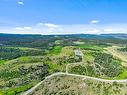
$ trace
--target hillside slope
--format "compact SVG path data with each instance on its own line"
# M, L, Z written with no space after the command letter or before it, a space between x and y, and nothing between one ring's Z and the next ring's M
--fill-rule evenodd
M102 79L98 80L96 78L92 78L78 75L76 76L72 74L73 75L69 74L71 75L67 74L63 74L62 73L49 77L51 78L46 78L39 86L34 89L29 93L25 93L21 95L126 95L127 93L127 83L124 81L117 81L119 82L110 80L108 81L107 79L107 81ZM100 90L101 88L101 92Z

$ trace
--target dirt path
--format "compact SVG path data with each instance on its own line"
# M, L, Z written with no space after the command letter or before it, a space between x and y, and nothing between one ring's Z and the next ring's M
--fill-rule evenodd
M80 56L81 56L82 59L81 62L73 63L67 64L66 67L66 72L68 75L69 67L70 65L83 64L84 62L84 55L80 49L76 49L78 50L74 50L75 54L75 55Z
M120 83L127 82L127 78L126 80L109 80L98 78L87 76L74 74L70 74L59 72L60 73L55 73L47 77L42 81L40 82L32 88L27 91L26 92L21 94L22 95L28 95L34 91L35 91L35 89L41 85L44 81L51 78L55 76L67 75L70 76L80 77L83 79L81 80L90 79L98 81L110 83L115 82Z
M26 92L21 94L22 95L27 95L34 91L35 91L35 89L41 85L44 81L55 76L67 75L70 76L80 77L83 79L81 80L90 79L98 81L111 83L112 82L116 82L120 83L127 82L127 79L123 80L110 80L98 78L88 76L82 75L72 74L68 73L68 69L69 65L78 64L82 64L84 62L84 58L81 62L75 63L67 64L66 69L66 73L58 72L60 73L55 73L51 75L46 77L44 80L40 82L32 88L27 91ZM120 58L118 55L114 50L114 48L109 48L107 49L108 53L110 53L114 55L112 56L116 56ZM78 50L78 52L77 50L75 54L77 55L78 53L81 57L82 56L83 59L83 55L82 51ZM127 62L127 58L125 61Z

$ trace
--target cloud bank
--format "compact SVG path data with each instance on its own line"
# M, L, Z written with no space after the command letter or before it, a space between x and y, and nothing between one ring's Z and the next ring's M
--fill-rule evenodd
M101 34L116 33L127 33L127 24L102 24L104 25L98 24L82 24L66 25L59 25L48 23L37 23L36 25L28 26L11 27L0 27L0 33L5 33L20 34L40 34L45 35L60 34Z

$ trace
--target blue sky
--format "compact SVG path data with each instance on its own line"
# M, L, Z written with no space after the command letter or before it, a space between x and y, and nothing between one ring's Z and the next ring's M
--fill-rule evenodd
M127 0L0 0L0 33L4 33L29 34L65 34L86 33L95 34L106 33L127 33L127 27L126 29L127 21Z

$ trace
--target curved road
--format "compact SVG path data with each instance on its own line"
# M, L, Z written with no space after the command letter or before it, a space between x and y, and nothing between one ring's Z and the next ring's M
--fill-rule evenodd
M78 64L83 64L84 62L84 55L80 49L75 49L77 50L74 50L75 55L77 56L81 56L82 59L81 62L73 63L67 64L66 67L66 72L68 75L68 69L69 65L71 65L75 64L73 65Z
M27 91L26 92L21 94L22 95L27 95L33 92L34 90L35 92L35 89L41 85L44 81L54 76L67 75L71 76L80 77L83 79L81 80L90 79L98 81L111 83L112 82L119 82L120 83L127 82L127 79L123 80L110 80L98 78L88 76L82 75L72 74L68 73L68 68L69 64L67 64L66 69L66 73L61 72L55 73L46 77L43 81L40 82L32 88ZM78 53L81 57L82 56L83 59L83 54L81 50L76 50L75 52L76 56ZM85 61L81 60L83 61L76 63L70 63L73 64L81 64Z
M23 95L27 95L33 92L34 90L35 92L35 89L41 85L44 81L51 78L55 76L67 75L71 76L80 77L84 80L86 79L90 79L98 81L110 83L115 82L124 83L122 82L127 82L127 78L126 80L110 80L98 78L87 76L83 75L71 74L70 74L59 72L60 73L55 73L47 77L42 81L40 82L32 88L25 92L26 93L20 94Z

